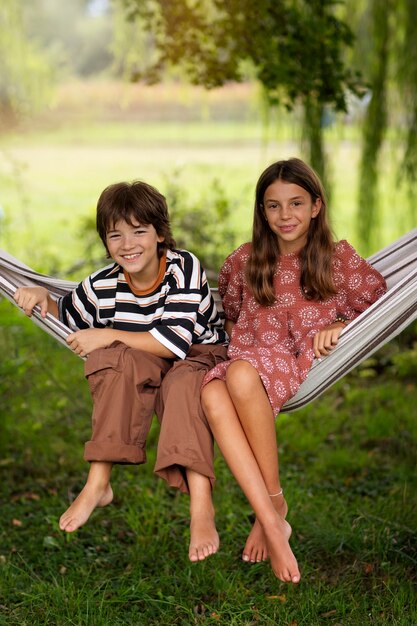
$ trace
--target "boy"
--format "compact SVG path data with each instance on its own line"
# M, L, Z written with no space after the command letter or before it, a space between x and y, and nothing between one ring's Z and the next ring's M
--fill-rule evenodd
M200 405L200 386L205 373L226 358L227 337L215 306L205 274L197 258L189 252L175 249L165 198L154 188L142 182L112 184L102 192L97 205L97 231L113 263L87 277L76 289L55 301L44 287L18 288L14 297L17 304L30 316L35 305L39 305L43 316L48 312L61 320L73 331L66 340L74 352L86 358L85 371L93 401L92 438L85 446L84 458L91 463L85 487L60 519L60 528L71 533L84 524L95 508L109 505L113 498L110 477L113 463L142 463L146 462L145 445L154 411L162 423L155 471L172 485L190 494L191 530L189 557L192 561L200 560L217 551L219 541L215 526L211 492L214 476L212 463L213 449L212 437Z

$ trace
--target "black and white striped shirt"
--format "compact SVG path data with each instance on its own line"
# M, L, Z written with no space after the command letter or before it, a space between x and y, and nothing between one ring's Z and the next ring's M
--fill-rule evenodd
M205 273L198 259L190 252L183 250L168 250L166 257L166 270L161 282L151 291L139 295L133 292L121 267L115 263L102 268L88 277L73 290L59 300L59 314L61 321L74 331L87 328L102 328L108 326L119 330L139 332L150 332L156 339L180 358L185 358L191 344L227 344L227 337L213 299Z

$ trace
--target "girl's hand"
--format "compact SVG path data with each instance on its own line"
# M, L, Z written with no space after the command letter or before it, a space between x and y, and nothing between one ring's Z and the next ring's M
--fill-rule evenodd
M313 349L315 357L318 358L328 355L334 349L338 342L340 334L346 325L341 322L334 322L334 323L318 332L313 339Z
M48 298L49 294L47 289L43 287L21 287L16 290L13 297L19 307L23 309L26 315L31 316L36 305L40 305L41 314L44 319L48 311Z
M111 329L90 328L77 331L71 334L66 338L66 342L74 352L82 357L87 357L93 350L106 347L112 343L114 339L112 337Z

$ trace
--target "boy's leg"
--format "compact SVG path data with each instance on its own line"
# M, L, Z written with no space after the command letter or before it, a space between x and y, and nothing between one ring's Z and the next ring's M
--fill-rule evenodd
M113 492L110 483L110 477L113 463L105 462L92 462L90 468L86 484L80 493L74 501L61 517L59 523L60 529L68 532L72 532L86 523L94 509L98 507L104 507L111 503L113 499Z
M84 458L91 463L88 477L85 487L60 519L60 529L73 532L87 521L93 510L99 506L105 506L112 501L113 495L110 483L110 476L113 463L135 464L146 462L145 445L153 415L156 396L163 377L172 365L172 362L141 351L130 348L121 343L116 343L108 348L97 350L90 355L85 366L85 370L94 404L92 420L92 436L90 441L86 443Z
M206 373L218 363L226 360L226 349L222 346L198 346L192 346L186 360L176 362L162 383L156 406L156 411L161 424L155 472L173 486L190 495L190 511L191 515L189 557L193 561L201 560L218 550L219 540L214 521L214 509L212 503L212 487L215 480L213 462L214 449L212 433L202 410L200 396L202 382Z
M200 561L217 552L219 545L219 537L215 523L215 513L212 498L212 486L208 477L187 468L186 472L190 495L190 532L189 559L193 562Z

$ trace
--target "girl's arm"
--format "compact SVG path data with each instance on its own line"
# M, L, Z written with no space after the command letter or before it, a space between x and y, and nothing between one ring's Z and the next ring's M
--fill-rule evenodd
M235 322L229 319L226 319L225 322L224 326L225 330L230 338L231 338L232 331L235 324Z
M339 321L339 320L332 323L332 324L316 333L313 339L313 349L315 357L318 358L328 355L334 349L338 342L340 334L347 324L347 321Z
M39 305L42 317L45 318L48 312L58 319L59 317L57 303L51 296L46 288L42 287L22 287L17 289L14 295L14 299L19 307L23 309L26 315L31 316L35 306Z

